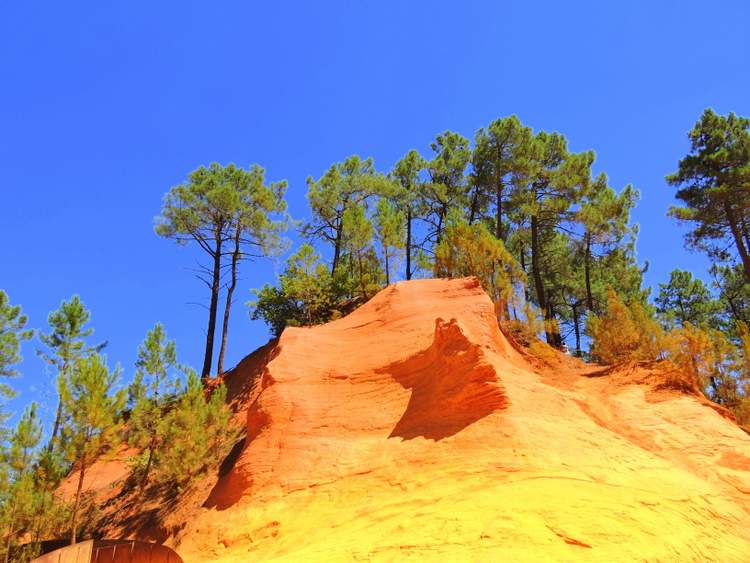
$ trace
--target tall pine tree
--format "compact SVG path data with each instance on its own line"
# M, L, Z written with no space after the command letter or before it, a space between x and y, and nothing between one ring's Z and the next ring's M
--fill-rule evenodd
M98 352L106 346L106 342L92 346L86 346L86 338L93 333L93 328L85 326L90 322L91 314L78 296L74 295L69 301L63 301L58 309L49 313L48 322L51 331L46 334L40 334L40 339L49 350L38 352L41 357L56 369L58 390L61 381L65 381L69 376L69 372L73 365L81 358L90 353ZM58 394L58 404L52 434L47 449L51 451L55 446L64 412L64 407L62 399Z
M404 157L395 164L390 175L396 185L391 194L391 199L397 208L403 213L405 226L404 231L405 238L403 245L405 256L405 279L410 281L415 272L415 253L422 245L415 242L415 221L421 214L420 203L424 185L420 178L420 173L426 167L426 162L416 150L410 150Z
M726 250L728 244L734 247L742 265L746 281L750 283L750 120L732 113L727 116L719 115L707 108L688 135L691 145L690 153L678 162L678 170L667 177L668 184L678 188L676 196L684 205L670 208L670 216L693 225L693 230L688 233L686 240L690 246L706 251L713 258L724 261L732 257Z

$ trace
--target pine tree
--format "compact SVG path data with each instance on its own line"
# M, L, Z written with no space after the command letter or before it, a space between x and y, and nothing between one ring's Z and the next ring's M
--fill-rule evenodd
M714 279L712 285L718 292L718 304L722 311L722 328L730 334L734 334L738 321L750 325L750 284L745 281L744 274L741 266L722 266L715 263L710 270Z
M668 327L675 321L680 326L689 323L694 326L711 325L718 326L718 311L719 305L712 297L709 290L701 280L693 277L691 273L683 270L676 269L671 272L669 282L665 284L659 284L659 293L655 300L657 311L665 321Z
M22 314L20 306L12 306L9 302L8 295L0 289L0 377L13 377L19 374L11 367L21 361L20 350L21 342L30 339L33 335L33 331L25 328L28 318Z
M334 276L341 261L344 245L345 215L350 208L365 205L367 200L379 191L384 181L376 172L371 158L363 159L354 154L343 162L332 165L319 180L315 180L311 177L307 178L308 191L307 196L312 212L312 219L303 226L302 233L310 240L319 240L332 246L333 253L331 272Z
M691 223L695 227L686 235L686 241L689 246L705 251L712 257L719 260L726 260L731 257L726 250L727 244L733 245L742 265L746 282L750 283L750 120L731 113L727 116L718 115L707 108L688 135L691 145L690 153L678 162L678 170L667 177L668 184L678 188L675 196L684 203L684 207L671 207L670 215L681 221Z
M210 288L210 298L203 367L201 373L203 378L207 378L211 371L221 279L222 259L232 238L236 215L240 206L240 192L236 189L233 177L236 168L232 165L225 167L213 162L208 168L202 166L190 174L187 181L171 189L165 196L161 216L157 218L156 233L161 236L175 240L178 244L185 245L189 242L195 242L209 257L211 263L209 267L201 266L202 273L198 277Z
M601 314L606 306L608 289L612 288L628 303L634 302L647 303L651 288L643 288L643 276L648 266L641 267L636 263L634 242L630 242L613 248L601 255L596 257L592 269L592 291L594 298L594 314Z
M508 234L505 227L505 215L508 211L505 207L509 204L508 200L517 181L526 171L528 164L526 159L532 138L531 128L523 126L518 118L514 115L509 117L494 120L486 129L481 129L477 132L472 157L472 188L467 219L470 224L482 217L485 207L494 212L491 220L494 225L494 236L505 243Z
M176 379L170 379L169 374L177 365L175 341L168 341L162 325L158 323L147 334L145 339L138 349L138 358L136 362L137 372L129 390L131 409L128 425L128 443L145 454L146 460L140 479L140 488L142 492L147 483L154 460L159 454L164 442L162 419L167 401L174 396Z
M476 276L497 307L499 313L509 301L514 298L516 284L525 283L525 277L517 263L512 256L505 248L502 241L493 236L482 223L469 224L461 219L448 223L441 241L435 249L435 276L440 277L453 277Z
M553 311L559 321L557 328L561 333L561 338L565 339L572 330L574 337L575 352L578 357L582 355L581 345L582 331L586 317L586 287L580 273L583 269L584 257L575 240L569 235L554 231L549 236L545 244L545 251L541 258L541 269L543 273L543 282L546 289L548 302L555 304ZM568 334L562 334L563 328L569 328ZM556 329L553 323L552 330Z
M706 327L701 328L687 321L671 333L671 348L669 352L669 359L682 374L686 374L691 385L702 388L708 388L714 391L706 393L716 400L721 400L717 394L722 388L721 381L725 376L722 372L724 368L724 356L732 350L720 334Z
M20 348L23 341L30 339L33 335L33 331L25 328L28 318L22 314L20 306L14 306L10 304L8 296L4 291L0 289L0 377L14 377L18 375L18 371L12 367L21 361ZM0 383L0 397L7 399L12 398L15 394L12 388L4 383ZM9 416L0 410L0 426Z
M708 398L715 402L724 406L734 413L739 424L746 424L750 422L750 374L748 370L750 354L750 332L744 323L738 323L736 328L737 342L733 342L722 331L706 325L698 327L688 322L671 332L671 345L668 357L680 372L688 374L691 382L701 387Z
M78 468L78 481L70 521L70 532L71 544L76 543L78 528L81 498L86 472L99 455L115 446L120 425L119 417L125 404L126 396L124 390L115 391L120 372L119 368L110 371L104 358L97 353L79 359L59 382L59 389L65 415L65 419L61 429L67 460Z
M217 365L217 373L224 373L224 361L228 339L230 313L233 301L233 295L236 288L239 262L246 259L254 259L271 256L276 256L285 248L285 243L280 236L281 232L286 229L288 220L284 195L287 185L286 180L268 185L265 180L265 170L256 164L247 171L230 165L227 169L229 181L240 194L239 204L236 210L233 227L232 241L233 245L230 256L230 279L226 292L221 341Z
M582 253L586 292L586 305L589 311L597 311L592 287L592 269L597 254L596 247L600 248L600 255L608 253L614 248L623 245L623 239L628 235L635 235L635 231L629 224L630 213L640 195L631 185L626 186L619 195L609 186L607 176L602 173L586 186L583 192L581 204L577 214L577 219L583 227Z
M739 400L734 410L738 423L746 425L750 424L750 329L747 323L738 320L736 330L739 340L738 357L735 365L739 375L739 380L738 385L741 391Z
M363 205L352 205L347 208L343 216L342 244L343 254L348 260L348 285L352 297L368 298L380 289L382 272L373 245L374 228Z
M284 272L279 276L278 286L266 284L260 289L253 290L255 299L247 303L253 319L261 319L269 325L274 335L278 337L286 326L306 326L323 323L330 320L343 296L344 291L334 279L329 269L321 262L320 257L309 244L302 244L296 253L288 258Z
M193 241L210 257L210 267L201 267L203 273L198 276L210 289L209 312L203 366L201 374L205 380L211 372L224 255L229 254L231 277L225 310L225 320L222 333L222 350L225 350L232 294L236 285L238 264L242 259L254 256L263 256L276 251L279 231L285 226L285 217L278 221L271 220L270 213L283 214L286 208L283 200L284 182L266 187L263 168L255 165L249 172L232 164L225 166L213 162L208 168L202 166L190 174L187 181L171 189L165 197L161 216L157 218L156 233L184 245Z
M57 386L69 377L69 370L82 357L93 352L99 352L106 346L106 342L93 346L87 346L85 339L93 333L93 328L86 326L91 318L91 314L76 294L68 301L63 301L58 309L49 313L48 320L50 332L39 336L42 343L48 347L49 351L38 351L39 355L57 370ZM51 451L55 446L64 412L63 399L58 395L58 404L52 434L46 449Z
M405 226L405 240L403 244L405 255L405 280L411 280L414 273L414 251L419 249L423 245L414 243L414 222L421 214L420 202L424 187L420 179L420 172L426 167L426 162L416 150L410 150L403 158L396 163L390 175L395 185L390 197L395 206L403 213Z
M380 246L383 257L386 285L391 284L391 273L394 266L394 262L404 248L404 234L406 222L404 213L396 208L388 199L381 197L376 206L374 218L375 233L378 242Z
M543 259L546 245L553 240L555 230L574 220L572 208L581 198L587 186L594 157L593 152L573 153L568 152L566 139L561 134L540 132L534 138L529 147L527 164L518 183L517 197L520 210L529 220L529 242L531 254L532 289L537 303L544 314L548 327L554 327L556 303L551 299L544 282ZM546 331L547 342L551 345L560 347L562 341L559 334L551 328Z
M3 521L6 527L4 551L5 563L9 562L16 535L22 524L28 523L34 515L35 501L35 485L33 469L34 453L41 439L42 429L37 416L37 405L33 402L25 411L11 437L6 461L9 472L8 480L9 486L3 508Z
M61 481L67 474L69 467L65 462L64 452L50 451L45 448L38 452L35 468L35 493L37 497L35 508L35 514L29 526L32 546L37 546L44 537L57 536L59 532L67 528L67 523L69 519L67 505L56 497L56 492Z
M588 318L587 331L592 340L591 353L593 357L607 364L616 364L633 361L650 361L658 359L663 353L665 346L663 332L649 310L638 301L626 304L611 287L608 292L607 308L604 314L600 316L593 315Z
M159 480L173 485L182 490L190 485L194 479L203 473L205 469L214 465L224 456L226 447L236 435L236 430L229 425L231 413L226 404L226 389L222 385L210 392L208 399L199 379L193 370L188 370L185 388L161 422L164 439L164 445L156 467Z
M467 199L468 183L465 173L471 158L471 152L468 140L459 134L451 131L445 131L430 145L434 155L433 159L426 163L426 167L430 180L421 191L421 202L425 210L423 219L429 228L424 240L435 247L439 244L450 214L453 209L464 209Z

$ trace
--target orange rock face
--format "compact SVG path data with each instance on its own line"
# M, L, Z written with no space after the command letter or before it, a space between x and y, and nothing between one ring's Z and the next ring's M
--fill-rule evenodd
M286 329L267 359L257 391L246 406L248 439L235 464L216 484L202 510L189 520L174 541L185 562L306 561L750 561L750 437L703 398L665 387L657 375L643 368L610 372L561 355L555 367L545 367L512 346L496 325L493 305L473 279L403 281L387 288L353 314L324 326Z

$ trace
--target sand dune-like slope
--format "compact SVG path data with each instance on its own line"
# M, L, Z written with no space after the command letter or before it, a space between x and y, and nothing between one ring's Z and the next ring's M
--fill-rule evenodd
M87 488L96 495L106 517L98 531L109 537L129 536L167 542L188 562L313 561L712 561L750 562L750 439L723 410L695 392L677 390L658 369L639 367L608 370L561 355L547 365L515 348L497 327L492 303L473 279L403 281L387 288L351 315L320 327L287 329L281 337L252 354L224 377L237 424L247 426L247 438L223 464L186 497L133 498L118 494L127 469L122 452L93 466ZM60 490L71 493L77 477L73 473Z
M539 367L509 344L495 323L492 303L473 279L403 281L387 288L353 314L324 326L286 329L273 350L247 413L248 440L232 469L213 488L204 506L171 541L187 562L306 561L750 561L750 437L701 397L659 387L660 379L644 369L610 373L566 359L555 369Z

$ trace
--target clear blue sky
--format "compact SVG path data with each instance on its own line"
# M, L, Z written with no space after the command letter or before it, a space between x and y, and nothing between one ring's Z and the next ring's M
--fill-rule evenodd
M564 132L574 150L595 149L597 171L607 171L614 187L632 183L643 193L634 218L641 225L638 259L650 261L647 283L663 282L674 267L687 268L705 276L706 260L682 249L682 231L664 214L673 199L664 179L687 149L686 133L705 107L750 115L749 3L745 2L402 2L14 2L0 2L0 161L3 206L0 215L0 286L29 314L31 326L40 327L60 301L77 292L92 311L97 338L109 340L109 362L121 361L129 378L137 345L154 322L163 321L183 360L200 368L206 317L206 291L190 274L197 254L159 238L152 231L163 193L199 165L214 161L265 165L271 180L288 178L290 210L297 219L306 216L305 178L354 153L372 157L383 171L411 147L426 152L435 134L449 128L469 136L492 119L514 113L531 127ZM268 339L265 325L250 322L243 304L252 288L272 279L277 265L268 261L244 265L227 354L230 366ZM51 378L34 353L37 342L24 345L23 379L14 383L22 393L14 408L36 397L53 405Z

